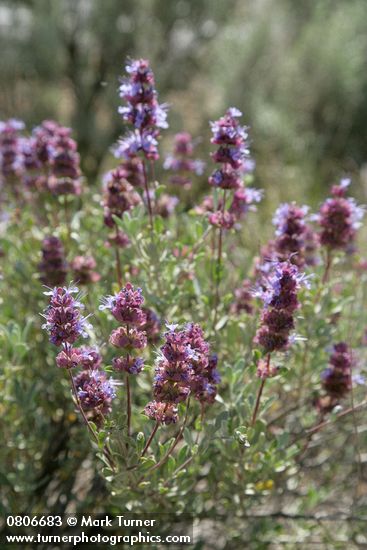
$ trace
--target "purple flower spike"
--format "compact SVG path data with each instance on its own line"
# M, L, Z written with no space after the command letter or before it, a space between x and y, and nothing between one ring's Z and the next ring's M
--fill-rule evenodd
M87 323L86 318L81 315L80 310L84 307L78 300L74 299L73 294L78 292L78 288L56 287L50 292L46 292L45 295L51 295L50 302L43 316L47 321L42 327L49 333L51 342L57 346L72 344L81 336L87 337L86 329L91 326Z
M291 262L301 268L306 264L306 240L308 228L305 218L309 210L307 206L298 207L294 202L290 204L283 204L277 209L273 218L273 223L276 228L275 234L276 238L274 244L275 251L280 261L289 258Z
M129 174L123 164L115 169L107 173L104 177L104 190L103 194L104 220L105 224L109 227L115 227L113 216L120 218L122 218L123 214L140 204L141 200L139 195L128 181L127 177Z
M82 371L74 377L74 381L79 399L82 407L88 418L94 422L99 426L103 423L104 419L111 411L112 402L116 395L113 378L108 379L106 373L100 370L93 370L87 369Z
M100 281L100 274L94 271L97 265L95 259L91 256L76 256L72 261L70 265L73 272L73 278L78 284L82 285L86 285Z
M125 106L119 107L119 112L122 116L124 120L133 126L136 130L120 141L118 146L115 150L115 154L118 158L129 159L136 157L141 152L147 159L154 160L159 159L158 146L158 140L160 133L160 128L168 128L167 117L167 105L158 103L158 96L155 86L154 75L147 60L140 59L138 60L128 60L126 67L126 71L129 76L122 80L120 87L120 97L126 102Z
M52 193L59 195L65 195L70 194L79 195L81 192L81 182L80 159L77 149L77 144L71 137L71 131L69 128L59 127L55 136L50 142L49 147L49 161L51 172L48 182L48 186Z
M219 146L212 156L213 160L220 165L213 172L209 178L209 184L215 188L223 190L223 195L215 202L206 197L202 206L196 209L198 213L208 213L209 223L215 227L219 228L221 233L224 229L239 228L239 223L249 210L256 210L255 204L261 200L263 191L245 188L244 176L254 170L254 164L249 155L248 131L247 127L241 126L238 120L241 114L237 108L230 108L218 121L210 123L213 135L211 142ZM228 190L233 192L232 202L227 206L226 194Z
M144 301L141 288L135 288L131 283L127 283L116 296L109 296L104 299L104 304L100 306L100 310L109 309L116 320L124 325L112 331L109 340L110 344L125 351L125 355L114 359L112 363L113 367L116 371L124 372L128 374L139 374L143 368L144 364L143 359L136 357L136 353L146 347L147 343L147 335L144 329L147 322L147 310L142 308Z
M161 348L162 356L158 358L155 371L154 384L154 396L160 403L175 404L187 400L188 396L192 395L202 403L212 404L217 393L216 386L221 379L216 368L217 364L217 357L210 354L210 346L204 338L203 331L199 325L190 323L182 330L177 330L177 325L167 325L168 330L165 334L165 343Z
M270 353L274 351L282 351L286 350L292 341L290 338L290 332L294 327L294 313L299 307L297 293L302 284L308 286L307 277L300 273L297 267L286 260L286 262L273 263L271 272L265 277L259 290L255 292L255 296L260 297L264 302L264 307L261 319L261 324L255 336L255 342L262 346L266 353Z
M352 369L354 365L354 360L351 351L346 343L342 342L334 345L329 360L329 367L324 370L321 376L324 394L316 400L316 407L323 413L329 412L349 393L352 388Z
M61 368L65 368L82 367L83 369L96 370L101 367L102 359L97 349L83 346L79 348L72 348L71 346L67 345L58 355L56 359L57 366Z
M244 167L245 160L249 158L248 129L240 125L237 119L241 114L237 109L231 108L227 112L222 118L215 122L211 123L213 137L211 141L219 146L216 152L211 155L214 161L224 166L213 173L209 180L209 184L226 189L237 189L241 184L240 174L238 171Z
M125 327L119 327L111 333L110 340L109 340L112 345L119 348L124 348L132 350L135 349L142 349L147 346L147 341L145 333L141 331L134 327L129 329L129 330Z
M138 358L131 356L124 357L114 358L112 363L113 367L116 371L125 372L129 374L135 374L133 375L139 374L142 370L144 366L144 361L142 358Z
M85 329L90 327L80 312L83 306L78 299L72 295L78 293L78 289L74 287L56 287L44 294L50 296L50 303L44 314L46 321L42 328L46 329L50 336L50 341L57 346L62 346L62 350L57 354L56 363L59 368L71 369L77 367L82 367L82 371L77 374L73 379L78 402L78 408L82 408L88 420L93 421L97 426L101 426L105 421L105 416L111 412L112 401L115 397L114 381L107 378L106 373L101 369L102 359L98 349L84 346L75 349L73 345L80 336L86 336Z
M22 175L24 167L23 163L22 142L21 133L25 126L22 121L15 119L10 119L4 122L0 121L0 180L4 181L5 184L15 184L18 178Z
M65 282L68 270L68 265L65 258L64 248L60 240L54 236L49 236L44 239L42 245L42 259L38 266L40 273L40 279L44 284L48 286L63 285Z
M117 321L131 325L135 325L138 326L143 324L146 320L146 316L141 307L144 302L142 291L140 288L135 289L131 283L127 283L125 287L122 288L120 292L113 296L109 296L104 299L104 303L98 308L101 310L109 309Z
M350 179L343 179L339 185L332 187L332 198L328 198L321 207L317 219L321 228L320 239L320 243L331 250L336 249L344 249L346 251L352 247L358 229L361 225L361 221L364 215L364 209L356 204L355 199L346 197L347 190L350 183Z
M27 187L33 191L41 192L52 191L56 192L61 191L62 186L57 185L62 182L56 178L52 166L57 149L56 145L59 138L70 130L64 128L54 121L50 120L45 120L38 126L32 130L31 136L23 141L24 173L24 182ZM73 163L78 172L78 157L75 153L75 142L73 142L72 149L74 152L69 160ZM78 180L74 186L71 181L67 184L72 187L72 192L81 190L80 189Z

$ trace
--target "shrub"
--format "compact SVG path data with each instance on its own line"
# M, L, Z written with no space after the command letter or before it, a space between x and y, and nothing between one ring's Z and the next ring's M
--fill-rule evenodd
M355 241L364 211L347 194L349 179L336 184L316 215L292 202L276 208L274 238L266 242L253 212L263 193L251 187L255 165L250 156L249 129L241 125L241 112L231 107L212 126L211 175L203 175L204 165L193 160L192 137L183 132L175 139L174 152L160 181L156 181L160 160L159 133L167 128L167 106L159 104L152 70L147 60L130 60L119 91L124 104L118 110L131 129L115 146L116 165L105 175L101 197L81 176L77 147L70 130L46 120L27 135L22 124L13 120L0 124L2 195L2 297L1 330L3 438L3 512L84 510L186 512L215 521L225 517L229 523L227 540L249 539L263 544L277 527L266 519L313 521L311 509L319 506L345 518L345 489L351 494L363 475L358 423L359 413L366 405L361 370L365 350L362 308L365 298L366 268ZM177 198L196 185L207 183L208 194L191 204ZM346 523L342 528L350 537L355 525ZM328 367L328 346L334 346ZM42 333L40 310L45 318ZM338 488L329 480L338 477ZM355 500L356 511L364 502Z

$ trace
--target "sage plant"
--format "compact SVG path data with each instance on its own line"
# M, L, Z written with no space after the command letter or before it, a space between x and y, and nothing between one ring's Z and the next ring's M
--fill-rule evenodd
M260 324L256 333L254 341L261 347L266 359L259 362L257 374L261 379L261 383L253 415L252 421L253 425L256 419L261 396L266 379L275 375L277 371L271 366L271 353L286 351L296 338L291 333L295 327L294 315L300 304L298 298L298 292L302 285L308 286L308 278L298 270L297 266L288 261L274 262L271 266L270 272L264 276L258 288L255 292L255 296L261 298L264 304Z
M156 363L153 390L155 400L148 403L143 411L149 418L154 419L156 423L143 451L144 455L160 425L176 423L178 419L178 412L177 405L186 401L186 413L180 429L172 446L167 453L167 458L174 449L185 427L188 415L190 395L200 402L203 416L204 407L213 403L217 392L217 385L221 379L217 369L217 355L210 355L210 347L200 326L191 322L181 330L177 330L177 325L167 325L168 329L164 335L165 341L160 349L161 353L158 358Z
M333 345L329 361L329 367L323 371L321 376L324 393L317 399L316 404L317 408L323 415L328 412L332 411L352 389L352 368L354 364L353 357L348 345L343 341Z
M327 199L322 205L316 218L320 227L319 240L320 238L320 244L326 248L326 258L325 269L323 277L323 282L327 282L332 262L332 255L335 250L343 250L346 252L353 250L356 234L358 229L361 225L361 221L364 215L364 209L356 203L355 199L346 196L348 188L351 182L350 178L345 178L340 181L339 185L332 186L331 191L332 197Z
M43 294L50 296L49 304L43 315L46 321L43 327L49 334L50 342L61 349L56 358L57 367L68 370L73 395L78 409L92 437L98 445L99 441L98 436L90 422L94 421L99 428L105 423L106 417L111 411L111 404L116 395L114 387L115 383L112 379L107 379L107 376L101 368L101 358L98 351L94 348L83 347L74 347L75 342L81 337L87 338L87 330L92 328L87 319L81 312L84 307L80 300L77 287L57 287ZM115 466L111 453L108 447L104 444L103 453L111 469L114 470ZM76 376L72 375L72 370L78 367L83 368Z
M158 103L158 94L155 88L155 82L154 75L147 60L142 59L128 61L125 67L128 77L123 79L120 86L120 97L126 102L126 106L119 107L119 112L124 120L133 126L134 130L121 139L115 149L115 157L125 160L135 159L141 155L142 161L145 195L151 226L153 228L153 214L149 189L146 162L147 160L150 164L153 177L154 163L159 157L158 146L158 139L160 135L160 129L168 127L167 118L167 105Z
M146 321L146 315L142 309L144 298L140 288L135 289L132 284L128 283L116 295L105 298L100 308L102 310L109 310L115 319L123 325L111 332L109 341L112 345L124 351L124 355L113 359L112 365L115 370L121 372L125 373L127 412L127 432L129 436L131 432L131 393L129 376L139 374L144 366L144 361L137 354L146 347L147 343L146 333L141 328Z
M223 117L216 121L211 123L212 137L211 142L219 147L212 155L212 159L220 166L209 176L209 184L216 189L222 189L222 194L216 204L213 200L213 211L208 215L209 222L213 227L218 229L218 243L212 248L217 249L217 255L215 275L214 327L216 326L219 302L219 288L222 263L223 231L231 229L235 224L236 220L242 217L249 209L251 203L257 202L262 198L260 194L244 188L244 177L248 170L249 153L248 128L240 125L239 119L243 115L237 108L229 108ZM231 207L227 207L227 192L233 192Z
M19 196L20 192L19 185L20 177L24 170L22 150L22 139L21 132L24 130L25 126L23 122L15 118L4 121L0 121L0 183L8 186L9 190L16 196Z

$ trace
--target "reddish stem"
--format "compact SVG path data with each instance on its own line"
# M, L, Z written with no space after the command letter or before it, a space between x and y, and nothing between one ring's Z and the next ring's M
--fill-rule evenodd
M216 271L216 278L215 301L215 306L214 325L214 329L217 322L218 312L218 308L220 300L219 290L220 282L221 276L220 278L220 273L222 261L223 234L223 229L222 224L219 229L218 247L218 251ZM225 210L226 198L226 189L223 190L223 195L222 214L224 215Z
M328 247L327 251L327 255L326 260L325 269L322 280L322 284L325 284L328 280L332 263L332 254L330 249Z
M190 398L189 396L187 404L186 411L183 423L172 445L167 452L160 461L151 468L148 470L151 471L155 470L158 468L166 462L176 447L180 440L186 425L187 421L190 402Z
M147 201L148 210L151 228L153 232L154 227L153 224L153 215L151 201L149 191L148 180L146 167L144 159L142 162L143 168L144 184Z
M81 414L84 421L88 429L97 443L98 443L98 439L96 435L91 427L81 404L77 391L74 379L70 369L68 369L69 374L71 382L72 390L78 409Z
M262 378L258 393L254 410L252 418L251 425L254 426L256 420L259 407L263 390L265 384L266 378ZM270 361L270 352L267 357L267 362L266 369L267 373L269 371Z
M143 457L148 449L158 429L159 425L160 425L158 421L157 421L149 437L143 450L141 454L141 457Z
M350 407L338 414L332 419L325 420L313 427L308 429L303 433L299 435L294 439L292 443L295 443L301 439L305 437L309 437L318 432L325 427L332 424L337 420L352 413L352 415L356 411L367 406L367 400L366 400L358 404L353 407Z

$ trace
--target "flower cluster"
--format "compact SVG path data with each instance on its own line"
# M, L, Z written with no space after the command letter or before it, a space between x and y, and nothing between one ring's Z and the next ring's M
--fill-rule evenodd
M164 424L167 425L176 423L178 419L178 411L177 406L171 403L167 403L154 401L151 401L145 406L144 411L145 415L149 418L155 420L160 424Z
M84 369L88 369L93 370L100 369L102 364L102 359L99 350L95 347L91 347L83 346L80 348L81 355L80 366Z
M301 268L305 265L305 260L306 236L307 226L305 218L309 210L307 206L298 206L294 203L289 204L281 204L276 211L273 218L273 223L276 228L275 234L276 238L274 244L274 248L279 260L284 260L289 258L291 262Z
M223 200L220 196L215 207L214 195L205 195L201 203L196 206L194 210L197 215L202 215L209 216L216 211L221 211L223 207Z
M123 325L111 332L110 343L114 346L125 350L125 355L113 359L113 367L118 371L122 371L128 374L136 374L140 373L143 367L144 363L142 358L136 356L137 350L141 350L145 348L147 344L147 337L145 331L141 329L146 320L146 315L142 308L144 299L140 288L135 289L132 284L128 283L116 295L107 297L104 302L100 307L101 310L108 309L117 321Z
M249 157L247 128L240 125L237 119L242 115L236 108L230 108L222 118L211 124L213 136L211 142L218 145L217 151L211 155L213 160L219 164L220 168L216 169L209 178L210 185L223 191L223 195L215 198L208 196L204 197L202 204L194 210L199 214L206 214L211 225L223 229L229 229L240 226L238 224L249 211L257 210L255 204L261 201L263 192L259 190L245 187L244 176L254 170L254 163ZM228 205L227 193L228 190L234 192Z
M201 204L195 207L195 212L199 215L207 215L212 226L228 229L240 227L239 223L249 211L256 211L256 204L262 200L263 192L262 190L246 187L241 187L234 192L233 197L228 207L228 210L225 210L225 203L222 197L219 198L215 207L215 202L213 196L209 195L205 196Z
M0 180L6 183L11 184L15 183L16 179L22 174L23 169L23 165L21 147L22 142L21 133L25 126L22 121L15 119L10 119L4 122L0 121Z
M47 236L42 243L42 259L38 266L40 274L40 280L46 285L51 287L65 284L65 282L68 270L68 265L65 258L64 248L59 238L55 236Z
M113 246L117 248L125 248L129 246L130 244L130 240L127 234L121 230L116 228L115 232L112 232L108 237L104 244L107 248L111 248Z
M174 146L173 153L165 158L164 168L173 172L174 174L170 177L170 181L172 184L181 186L186 188L190 188L192 183L191 175L195 174L199 176L204 173L205 163L201 160L193 158L195 144L190 133L186 132L180 132L174 136Z
M208 219L210 224L215 227L228 230L234 226L235 222L235 217L228 211L223 211L217 210L210 214Z
M115 226L113 216L120 218L122 218L123 214L141 203L141 200L139 195L128 181L126 177L127 176L125 168L122 165L104 175L104 192L103 196L104 216L104 221L107 226L111 228Z
M234 295L235 299L231 305L231 313L237 315L243 312L243 311L251 315L254 309L253 300L252 289L253 283L248 279L244 279L241 286L234 291Z
M112 380L107 380L107 376L101 369L102 359L97 349L84 346L80 347L73 346L80 336L87 337L86 329L90 327L86 319L81 313L83 306L78 299L73 297L73 293L79 293L77 288L56 287L45 294L50 296L50 302L44 314L46 321L43 327L49 333L51 342L55 345L63 347L56 358L57 367L69 369L81 366L82 370L73 378L76 391L76 397L89 419L95 421L99 426L103 419L111 410L111 403L115 395Z
M65 195L70 194L77 195L81 194L81 180L80 159L75 141L71 136L71 129L62 126L51 120L45 120L40 125L33 129L30 136L22 139L21 146L23 169L23 181L26 187L39 192L48 191L56 195Z
M253 202L257 202L261 199L261 195L254 191L245 190L243 183L243 176L253 167L252 163L248 164L249 158L248 129L240 124L237 119L243 114L235 108L230 108L222 118L215 122L211 123L211 127L213 135L211 142L219 147L212 155L213 160L220 165L220 168L216 169L209 178L209 182L213 187L223 189L224 191L222 206L209 215L209 221L213 226L225 229L229 229L235 225L236 217L239 219L246 213ZM233 202L228 211L225 211L226 203L225 196L226 190L238 191L235 195Z
M81 192L81 182L80 159L77 149L77 145L74 139L71 138L71 129L64 127L59 127L54 138L50 141L50 176L48 182L49 189L56 195L65 195L70 194L79 195Z
M273 262L284 261L288 260L299 268L306 266L313 266L319 264L319 258L317 252L320 246L319 236L305 219L308 212L308 206L298 206L294 203L289 204L281 204L277 209L273 217L273 225L275 225L275 238L269 240L265 245L261 247L259 256L254 258L254 275L260 279L270 271Z
M150 197L152 209L153 213L162 217L163 218L169 218L174 212L176 207L180 200L175 196L170 195L166 193L162 193L157 199L152 192L150 193Z
M168 423L177 421L177 412L175 408L177 404L186 400L191 394L203 404L213 403L216 395L216 386L220 379L217 369L217 357L210 354L210 346L204 338L203 331L199 325L190 323L182 330L177 330L176 326L168 326L168 330L165 334L165 342L161 349L161 354L157 361L154 380L154 393L155 401L146 406L145 413L159 422ZM162 420L162 412L164 417L168 410L168 421Z
M78 299L73 297L73 293L79 293L76 287L65 288L67 287L56 287L52 290L44 293L50 297L50 302L44 314L46 321L42 328L46 329L50 336L50 341L57 346L64 346L68 353L71 349L70 345L72 345L80 336L87 337L86 330L89 326L85 317L80 313L84 306Z
M298 206L294 203L282 204L276 210L272 220L275 227L275 238L271 239L261 248L259 256L254 259L254 267L255 275L260 276L269 272L272 262L289 260L293 264L302 269L305 265L312 266L319 264L319 258L317 252L320 246L319 237L312 227L306 220L309 208L306 206Z
M141 309L145 315L145 322L141 326L141 330L143 330L146 334L148 342L153 343L158 341L160 337L161 325L161 321L157 314L153 310L145 307Z
M256 203L258 203L262 200L263 194L262 190L246 187L241 187L234 192L233 199L229 207L228 211L234 218L236 223L237 222L241 221L246 214L250 211L256 211Z
M33 129L31 137L33 142L33 145L37 160L45 166L47 166L51 162L53 149L52 144L55 139L60 131L63 132L63 127L55 121L51 120L44 120L41 124Z
M80 367L84 369L89 369L94 370L100 368L102 359L99 353L95 348L91 348L84 346L77 348L73 348L69 346L64 346L62 350L58 355L56 359L57 366L61 368L67 368Z
M134 131L121 140L114 152L118 158L129 159L136 157L141 151L146 159L155 160L159 158L158 147L159 129L168 127L167 120L167 106L158 103L158 96L155 86L154 75L147 60L141 59L129 61L126 66L126 71L129 76L122 80L120 87L120 96L128 105L119 108L119 112L125 121L129 123L134 127Z
M266 353L286 350L291 341L290 334L294 327L294 313L299 308L299 304L297 294L299 289L302 284L307 284L307 277L299 272L297 267L288 261L274 263L271 270L268 275L263 281L262 286L255 292L255 296L260 297L264 303L264 307L261 318L261 324L255 336L255 342L261 346Z
M272 364L270 360L270 352L267 357L264 359L263 358L258 361L257 367L257 371L256 373L259 378L264 380L275 376L278 374L278 367Z
M361 220L364 214L364 210L358 206L353 198L346 198L347 189L350 184L350 179L342 179L339 185L333 186L331 191L332 197L327 199L321 207L318 217L318 222L321 228L320 239L320 243L330 250L337 249L342 249L346 250L353 244L357 230L361 224Z
M51 167L52 155L54 150L52 146L59 132L64 128L56 122L51 120L45 120L38 126L33 129L30 137L23 140L22 147L24 170L24 183L27 188L41 192L46 191L50 191L49 183L49 179L51 172Z
M351 351L346 343L341 342L334 345L329 361L329 366L322 374L322 386L325 393L317 400L316 405L320 412L325 413L330 412L348 393L352 387L352 375L353 359Z
M22 139L21 151L23 168L22 178L25 188L35 191L44 191L47 187L47 178L40 174L40 170L41 164L37 157L32 137Z
M100 274L94 270L97 266L96 261L92 256L76 256L70 263L71 270L73 271L73 279L76 283L81 285L85 285L98 282L100 279Z
M243 114L236 108L229 108L225 115L215 122L211 123L211 127L213 135L211 142L218 145L217 151L211 155L213 160L222 166L213 172L209 179L209 183L214 186L224 189L237 189L241 187L242 181L240 175L245 166L245 161L249 156L249 149L247 128L240 125L237 119Z
M142 188L144 185L144 168L142 159L138 157L134 157L122 161L119 166L120 173L120 177L124 177L128 182L131 185L135 188Z
M113 380L109 379L104 371L96 369L85 368L74 377L74 382L79 400L83 409L86 413L88 419L92 421L98 426L102 425L104 418L112 411L112 401L116 396Z

